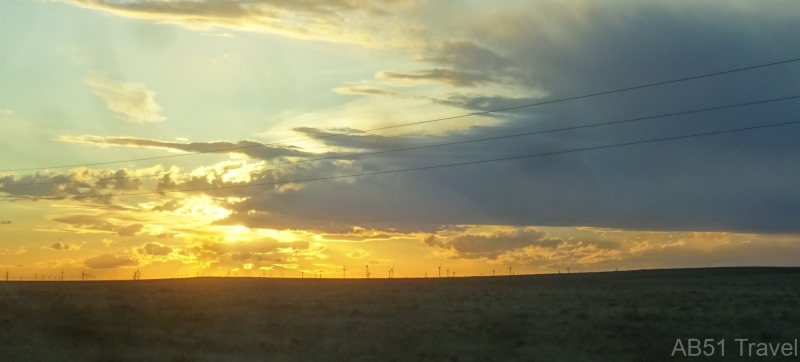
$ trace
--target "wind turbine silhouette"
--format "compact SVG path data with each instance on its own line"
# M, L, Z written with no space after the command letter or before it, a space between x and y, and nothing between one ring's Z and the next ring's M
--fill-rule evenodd
M343 265L342 271L343 269L343 279L347 278L346 277L346 269Z
M438 267L438 277L441 277L441 263Z

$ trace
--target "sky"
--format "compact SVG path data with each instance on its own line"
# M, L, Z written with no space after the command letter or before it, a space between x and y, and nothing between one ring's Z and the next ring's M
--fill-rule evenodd
M212 0L0 0L0 267L15 279L53 278L80 279L83 272L101 279L130 279L138 269L144 279L186 276L321 277L370 277L406 277L465 276L727 266L798 266L800 255L800 125L795 124L610 148L606 146L796 121L800 92L800 62L790 62L738 72L560 102L551 101L798 58L799 5L795 0L597 1L256 0L247 2ZM537 154L546 156L428 168ZM641 118L647 119L586 128L559 129ZM551 103L498 112L489 111L544 102ZM701 110L762 101L770 102L705 111Z

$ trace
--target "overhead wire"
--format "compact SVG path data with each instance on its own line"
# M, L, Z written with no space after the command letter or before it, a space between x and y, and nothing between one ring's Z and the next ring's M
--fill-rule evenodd
M484 138L417 146L388 150L370 151L298 160L267 163L263 166L276 166L337 159L346 159L363 156L401 152L466 144L472 143L492 141L550 133L573 130L583 129L663 118L700 113L734 108L799 99L800 95L790 96L714 107L649 116L583 125L536 131L497 136ZM56 181L21 183L9 183L3 187L57 184L85 183L89 181L114 181L121 180L186 175L195 173L192 171L175 173L171 172L151 175L141 175L80 180Z
M389 174L445 168L459 167L463 166L526 159L581 152L607 149L662 142L724 134L800 124L800 120L755 126L677 136L636 141L614 144L532 154L463 162L390 170L344 175L331 176L315 178L238 185L172 190L151 191L132 193L83 195L16 198L7 198L12 201L29 200L68 200L94 198L105 198L129 196L160 195L171 193L178 193L221 190L239 188L263 186L271 186L350 178Z
M259 147L311 140L315 140L359 134L363 133L431 123L468 117L498 113L507 111L588 98L648 88L734 73L784 64L799 62L800 58L793 58L785 60L732 69L699 75L635 86L626 87L605 91L543 101L514 106L433 119L367 129L298 139L245 146L204 151L181 154L130 159L78 164L49 166L45 167L23 168L0 170L0 172L15 172L40 170L105 165L119 163L171 158L202 154L221 153Z

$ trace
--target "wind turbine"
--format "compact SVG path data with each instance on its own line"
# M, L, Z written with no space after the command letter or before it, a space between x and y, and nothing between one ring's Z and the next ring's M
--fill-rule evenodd
M441 277L441 263L438 267L438 277Z
M343 265L342 271L343 269L343 279L347 278L346 277L346 269Z

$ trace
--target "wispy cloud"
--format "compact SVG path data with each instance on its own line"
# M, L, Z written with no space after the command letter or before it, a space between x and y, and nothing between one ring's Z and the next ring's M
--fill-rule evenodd
M114 146L154 148L175 150L192 153L211 153L211 152L244 154L250 157L263 159L267 160L280 157L300 157L314 155L303 151L291 146L271 146L249 140L243 140L236 142L221 141L205 142L168 142L156 140L130 137L109 137L84 135L82 136L62 136L58 138L59 141L89 144L103 147Z
M367 251L360 249L356 249L347 255L348 257L356 259L362 259L370 255L371 253Z
M154 98L155 94L140 83L127 83L111 80L101 75L93 75L85 79L85 83L90 86L94 94L102 98L105 102L109 110L128 121L136 123L144 123L165 121L167 118L160 114L161 108L156 102Z
M109 254L104 254L96 257L89 258L84 261L84 265L88 268L93 269L113 269L125 267L129 267L138 266L139 262L132 258L121 256L116 256Z
M473 72L445 69L428 69L410 73L406 73L383 71L378 73L376 77L380 79L396 79L412 81L427 81L438 82L460 87L473 87L494 82L501 82L487 73Z
M121 2L109 0L61 0L66 3L81 7L108 12L121 16L178 24L187 28L199 30L208 35L231 36L225 32L217 33L208 30L230 29L234 30L278 34L295 38L322 40L376 46L404 38L403 35L417 28L410 24L400 29L396 23L390 26L376 24L375 18L384 18L388 14L397 15L396 11L412 7L411 1L399 0L380 0L372 1L350 0L294 1L259 0L244 2L233 1L195 0L137 0Z
M332 89L332 91L339 94L350 95L380 96L403 97L407 97L400 93L380 88L368 86L349 86L347 87L340 87Z

